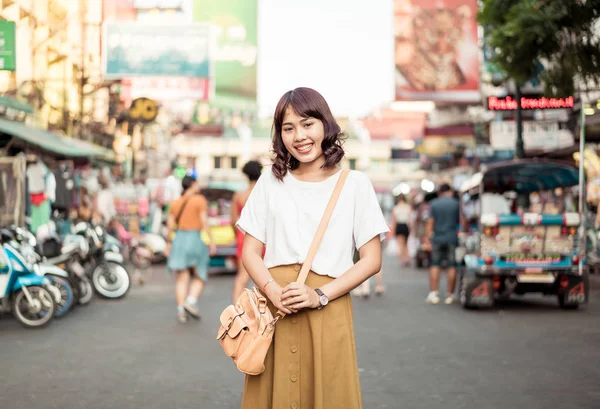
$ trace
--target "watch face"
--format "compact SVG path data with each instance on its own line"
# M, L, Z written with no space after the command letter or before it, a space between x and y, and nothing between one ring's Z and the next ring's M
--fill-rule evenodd
M320 298L320 302L322 306L324 306L328 304L328 299L326 295L321 295Z

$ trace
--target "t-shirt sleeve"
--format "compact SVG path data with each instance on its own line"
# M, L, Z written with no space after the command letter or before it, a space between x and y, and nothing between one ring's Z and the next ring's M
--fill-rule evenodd
M235 226L244 233L248 233L266 245L267 218L268 214L268 179L271 175L263 174L258 180L242 210L240 217Z
M208 204L207 200L205 196L199 195L196 200L197 200L197 204L196 204L198 211L198 213L207 212L208 208Z
M357 173L354 219L353 232L356 249L360 249L365 244L375 237L380 235L380 240L384 240L389 230L389 228L386 222L373 187L367 176L361 173Z

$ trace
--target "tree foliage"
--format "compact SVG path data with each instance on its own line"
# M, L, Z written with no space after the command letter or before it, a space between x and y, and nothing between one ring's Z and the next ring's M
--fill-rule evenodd
M600 0L480 0L479 22L484 28L485 42L493 51L492 61L502 69L508 76L521 84L536 77L545 82L547 95L573 95L575 91L600 86ZM540 73L540 62L545 68Z

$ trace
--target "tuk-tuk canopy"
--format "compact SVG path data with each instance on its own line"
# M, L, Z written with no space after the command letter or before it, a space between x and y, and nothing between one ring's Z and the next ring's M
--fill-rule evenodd
M477 173L463 183L460 190L461 194L468 193L473 196L479 193L479 187L482 183L484 192L495 193L501 193L512 191L519 193L529 193L539 191L544 191L579 185L579 169L570 164L558 161L531 159L525 160L517 160L497 163L488 167L485 171Z

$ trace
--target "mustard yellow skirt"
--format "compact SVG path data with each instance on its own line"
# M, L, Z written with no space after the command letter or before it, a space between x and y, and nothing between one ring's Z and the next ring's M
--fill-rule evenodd
M287 316L277 323L273 342L266 358L264 372L260 375L246 377L241 409L361 409L362 405L357 364L351 298L348 294L330 302L323 310L304 310L297 314ZM270 269L272 276L283 287L296 280L301 267L300 265L278 267ZM309 272L306 284L312 288L319 288L334 279Z

